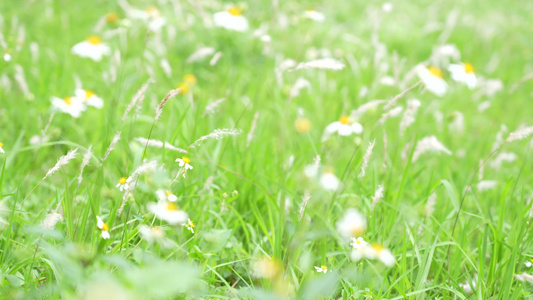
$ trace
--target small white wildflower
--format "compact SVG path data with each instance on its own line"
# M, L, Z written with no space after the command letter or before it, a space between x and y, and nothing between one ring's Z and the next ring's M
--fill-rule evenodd
M187 223L183 224L187 229L188 230L192 232L193 233L194 233L194 229L196 226L194 222L189 218L188 219Z
M350 239L353 237L359 236L365 231L367 224L367 220L360 212L353 208L351 208L346 211L344 215L336 224L337 230L342 237L346 239Z
M130 184L132 180L132 178L131 177L125 178L127 177L121 177L118 182L116 186L117 187L118 187L121 192L129 190Z
M174 161L179 162L179 167L183 167L186 169L184 170L193 169L193 167L189 164L191 161L189 157L183 156L181 157L183 158L179 158Z
M97 227L102 230L101 235L103 239L109 239L110 237L109 231L109 227L107 223L103 222L103 220L99 217L101 216L97 216Z
M81 57L90 58L95 61L101 61L102 57L111 53L111 49L106 44L102 42L101 38L97 36L90 36L85 40L73 46L71 50L72 53Z
M304 16L307 18L317 22L323 22L325 19L325 15L322 13L315 10L306 10Z
M164 202L154 203L152 202L147 204L148 210L156 215L156 217L169 223L173 225L179 224L181 225L187 222L188 217L186 212L179 210L177 205L173 202Z
M339 120L334 122L330 124L325 128L324 133L322 140L327 140L332 133L337 133L341 136L348 136L354 134L359 134L363 132L363 127L360 123L356 122L348 116L342 116Z
M411 124L415 122L415 117L419 107L421 106L421 102L417 99L412 99L414 100L409 100L407 104L407 108L400 123L400 135L403 135L405 131Z
M156 242L160 242L164 240L165 234L164 236L164 231L161 227L157 226L151 227L146 225L143 225L139 226L139 232L142 238L148 242L151 243Z
M249 25L247 19L243 15L243 11L241 8L233 6L235 7L231 7L225 11L215 13L213 17L214 17L214 22L216 26L224 28L230 30L241 32L248 30Z
M358 238L353 237L351 238L352 242L350 244L353 248L360 251L364 249L368 244L362 237L356 237Z
M422 65L416 66L416 71L419 77L422 81L427 89L433 93L438 96L443 96L446 92L447 88L447 84L443 77L443 71L434 66L426 67Z
M323 265L319 266L321 267L314 266L315 270L319 273L324 273L325 275L328 271L328 270L327 266Z
M178 197L168 190L157 190L156 193L157 196L160 201L165 201L176 202L178 199Z
M451 64L448 68L451 74L452 79L458 82L465 83L470 89L474 89L478 84L477 79L474 68L471 63L464 63L462 64Z
M329 191L336 191L339 187L341 183L341 182L335 174L331 171L326 171L321 175L320 179L320 183L324 189L328 190Z
M93 92L89 90L80 89L76 89L75 92L76 98L81 99L83 104L88 106L92 106L96 108L100 109L103 107L104 103L103 99L98 96Z
M57 97L51 97L52 108L57 111L64 113L69 114L73 117L76 118L80 117L82 112L86 110L86 106L83 102L83 99L76 97L66 97L62 99Z

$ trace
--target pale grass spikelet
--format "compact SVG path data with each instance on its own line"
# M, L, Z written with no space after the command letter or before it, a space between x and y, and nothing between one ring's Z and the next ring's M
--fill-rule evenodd
M321 58L323 59L319 59L306 62L302 62L300 63L293 69L290 71L295 71L303 69L321 69L336 70L340 70L344 69L345 65L345 64L335 59L331 58Z
M496 150L503 142L504 140L503 136L508 130L507 126L503 124L500 127L500 129L496 135L496 137L495 142L494 142L492 147L492 151Z
M150 83L155 82L151 79L150 79L144 84L143 84L133 97L131 101L127 107L124 113L122 119L122 123L127 118L130 111L136 106L138 102L143 101L140 99L144 99L146 91Z
M102 166L104 162L107 158L111 152L114 148L116 144L120 139L121 133L119 130L114 136L109 146L106 151L101 163L101 167Z
M379 121L380 124L384 124L386 120L392 117L396 117L396 116L400 115L403 110L403 107L399 106L396 107L383 114L382 115L381 119Z
M422 81L418 81L417 83L393 97L384 107L385 111L389 109L396 104L397 101L403 97L409 92L414 89L422 83Z
M384 170L387 169L387 144L388 146L387 140L387 136L385 130L383 132L383 168Z
M199 61L205 59L206 57L211 55L215 53L215 49L211 47L200 47L192 54L186 59L186 63L188 64L190 63Z
M257 112L254 114L254 118L252 122L250 130L247 136L246 148L248 148L254 136L254 133L257 126L257 122L259 117L259 112Z
M48 123L46 124L44 128L41 132L41 133L43 137L47 134L46 133L50 126L55 115L55 113L52 113L49 118Z
M209 63L211 65L209 66L214 66L222 56L223 54L222 52L218 51L219 52L215 53Z
M351 116L357 119L358 119L365 113L370 110L373 110L377 108L377 107L385 102L385 100L372 100L368 102L361 105L356 109L351 111Z
M209 176L204 184L204 185L201 191L200 190L200 194L203 194L209 190L210 190L215 178L214 176Z
M526 138L533 133L533 126L529 126L518 130L511 133L507 139L506 138L505 143L508 143L514 141L521 140Z
M407 108L404 113L403 117L400 123L400 137L404 134L406 129L416 121L415 117L419 107L421 106L421 102L417 99L411 99L413 100L408 100Z
M23 66L17 65L15 67L16 72L14 76L15 80L18 84L23 93L26 98L32 98L33 94L30 92L29 87L25 78L24 71L22 67Z
M426 218L429 218L433 213L434 212L437 198L437 194L436 193L432 193L428 198L425 208Z
M504 162L511 162L515 161L518 157L517 155L511 152L501 152L503 153L499 153L497 157L490 163L490 167L494 169L499 169L503 163Z
M365 154L363 158L363 162L361 166L361 171L359 175L359 176L361 179L365 176L366 172L366 169L370 160L372 154L373 148L375 144L375 139L371 142L370 142L366 150Z
M514 277L520 281L524 282L525 281L529 282L529 283L533 284L533 275L528 274L528 273L525 272L521 274L515 274Z
M162 113L164 107L169 100L179 94L181 90L181 88L177 88L179 89L170 90L168 93L162 100L156 109L156 113L155 116L154 121L157 121L160 117Z
M301 198L302 199L302 203L300 207L299 216L299 221L301 221L303 217L305 210L306 207L308 202L311 197L310 191L306 190Z
M63 219L62 215L56 212L52 212L48 214L47 214L43 220L40 226L46 229L54 229L57 223Z
M132 183L127 186L127 188L124 192L122 201L121 205L117 211L117 213L119 216L122 212L128 199L128 196L132 194L136 187L138 181L138 177L143 174L155 171L157 168L157 161L154 160L149 162L144 162L136 169L134 171L126 181Z
M83 173L84 169L89 163L92 153L92 145L90 145L83 157L82 163L80 169L80 173L78 177L78 185L80 185L82 181L83 177Z
M239 129L228 129L222 128L224 129L216 129L211 133L207 135L201 137L194 142L188 147L186 148L194 148L196 147L204 141L210 139L214 139L219 140L227 136L235 136L241 134L243 131Z
M311 86L310 82L305 79L301 77L299 77L291 89L289 93L289 100L291 100L294 98L299 96L301 90L306 88L310 90Z
M484 169L485 163L484 165L484 160L480 160L479 164L478 179L480 182L483 178L484 173Z
M201 118L203 118L207 115L215 113L220 104L226 100L226 98L221 98L210 103L206 106Z
M434 136L428 136L430 137L425 137L418 142L414 151L412 161L414 162L423 154L429 152L433 152L444 153L448 155L449 155L453 153L448 149Z
M150 140L142 137L138 137L134 139L134 140L144 145L151 146L149 147L163 148L182 153L187 153L187 151L185 150L174 146L168 142L164 142L159 140L150 139Z
M485 180L479 182L476 187L479 192L482 192L495 188L498 183L498 181L494 180Z
M464 116L461 112L457 111L454 111L451 116L452 118L452 122L448 125L450 132L452 132L458 134L462 134L464 130Z
M375 191L375 193L373 197L372 198L372 203L371 214L372 214L377 204L383 197L384 187L383 185L379 185Z
M42 180L46 179L48 177L58 171L62 167L66 165L73 159L76 157L77 151L79 149L75 148L77 149L71 150L65 155L60 157L58 161L55 166L51 168L43 178Z
M283 72L291 68L295 67L297 63L294 60L290 59L284 59L275 69L275 73L278 84L279 85L281 86L283 83Z

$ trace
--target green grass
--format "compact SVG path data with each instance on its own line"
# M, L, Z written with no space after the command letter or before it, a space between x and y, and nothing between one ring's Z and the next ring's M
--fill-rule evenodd
M491 168L492 156L482 170L483 180L497 180L496 188L481 192L477 188L480 162L489 157L502 123L509 129L502 137L519 128L533 124L531 112L532 80L511 88L525 75L533 72L532 2L478 1L428 1L394 2L394 10L383 14L380 3L364 1L281 1L276 15L272 0L242 3L251 26L246 34L209 26L212 13L223 10L226 3L211 1L130 1L131 5L141 9L157 4L167 22L161 33L148 32L142 21L135 21L128 27L105 24L101 32L94 32L96 22L113 10L124 19L125 13L115 1L1 1L0 29L13 60L0 60L0 139L6 154L0 154L0 297L11 299L105 299L231 299L427 299L521 299L533 296L531 283L518 281L513 275L531 271L523 264L533 256L529 219L533 180L530 139L505 144L499 151L516 153L515 162L504 162L499 169ZM482 87L472 90L445 75L450 89L441 99L419 86L397 102L405 109L407 100L417 98L421 103L414 123L401 136L398 131L402 115L380 124L383 106L363 114L359 121L364 127L363 134L321 140L325 126L373 99L390 99L418 81L414 76L402 86L379 85L380 77L397 75L403 81L414 66L428 59L436 47L444 43L456 44L462 60L473 63L479 76L501 80L505 87L493 96L484 96ZM363 239L385 245L394 255L397 263L389 269L377 260L351 261L349 243L336 231L336 225L348 208L357 208L369 220ZM52 112L49 98L73 95L76 78L106 101L102 110L89 108L78 119L56 112L46 133L48 142L30 145L30 138L44 130ZM167 149L147 147L133 139L141 137L164 141L183 149L218 128L243 129L242 135L208 140L188 152L194 167L185 178L173 181L180 169L174 160L183 155ZM196 224L195 233L156 218L147 208L148 203L157 201L156 189L167 188L180 198L178 204ZM327 49L347 67L338 71L309 69L283 73L283 83L279 86L274 69L287 57L299 62L310 60L309 49ZM98 62L72 55L71 46L96 33L120 56L120 65L112 54ZM158 162L163 169L139 177L139 183L121 215L117 213L124 195L115 186L120 177L129 177L145 160ZM322 167L332 169L343 184L336 192L325 191L316 180L305 177L303 170L320 154ZM156 107L169 90L176 88L185 74L194 74L198 81L189 94L176 96L167 103L159 120L153 123ZM412 162L413 147L424 137L434 135L454 154L429 153ZM185 60L201 46L210 46L223 53L216 66L209 65L210 58L189 64ZM124 122L120 121L133 95L150 77L154 80L139 111L135 107ZM168 245L146 242L139 233L141 225L164 227ZM268 255L280 270L273 279L260 278L253 270L254 263ZM78 157L44 180L40 181L61 156L78 147ZM52 229L44 229L40 223L58 204L63 219ZM289 102L289 90L300 76L312 85ZM299 133L294 126L301 110L313 125L308 133ZM364 179L358 177L367 145L376 142ZM381 62L389 67L384 73L376 63L375 37L387 48ZM103 240L95 222L98 214L110 225L111 239ZM300 17L310 7L326 14L323 24ZM94 152L78 186L79 165L90 144ZM272 40L269 50L252 32L263 24ZM372 198L378 185L384 185L384 196L371 214ZM121 138L103 165L102 159L116 132L121 130ZM450 126L459 111L464 117L464 131L456 132ZM206 106L219 98L226 98L214 113L202 117ZM434 213L426 217L425 205L433 192L437 197ZM31 94L24 94L16 80L21 68ZM300 221L301 197L308 191L312 194ZM166 58L173 69L168 77L159 64ZM474 281L476 287L470 295L459 285ZM331 272L318 274L313 266L326 265ZM478 105L487 100L492 106L479 113ZM123 31L110 38L103 33L119 28ZM457 17L448 35L445 23ZM436 110L443 114L441 126L434 117ZM286 28L279 22L287 16ZM21 29L26 34L19 45ZM366 86L367 96L359 93Z

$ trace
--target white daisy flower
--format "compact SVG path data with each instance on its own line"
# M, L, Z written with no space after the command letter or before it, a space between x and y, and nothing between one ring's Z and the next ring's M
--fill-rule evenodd
M100 61L104 55L110 55L111 49L106 44L102 42L101 38L97 36L90 36L85 40L73 46L71 50L72 53L81 57L91 58L95 61Z
M321 175L320 179L320 183L324 189L332 191L334 191L338 189L341 183L341 182L337 177L332 171L326 171Z
M156 217L167 222L172 225L179 224L183 224L187 222L188 216L186 212L179 210L177 205L173 202L166 202L162 201L158 203L148 203L147 206L148 210L156 215Z
M179 167L185 167L186 171L188 169L193 169L193 167L189 164L191 161L189 157L184 156L181 158L179 158L174 161L179 162Z
M111 238L110 237L109 231L109 227L107 223L103 222L103 220L99 217L101 216L97 216L97 227L102 230L101 234L102 238L107 239Z
M353 208L349 208L346 212L342 218L336 223L337 230L342 237L349 239L356 236L360 236L366 228L367 224L367 220L360 212Z
M368 244L362 237L357 237L359 238L352 237L352 243L349 244L353 247L353 248L357 250L361 250L365 248Z
M179 198L170 191L166 190L157 190L156 193L157 196L160 201L165 201L176 202L178 199Z
M11 54L10 54L8 49L5 49L4 52L4 56L3 54L4 61L8 62L11 61L12 58Z
M3 149L4 144L1 142L0 143L0 153L5 153L5 151Z
M187 229L193 233L194 233L194 229L196 226L194 222L189 218L188 219L187 223L183 224L183 226L187 227Z
M304 16L309 19L314 20L312 21L323 22L325 19L325 15L322 13L315 10L306 10Z
M226 29L231 30L242 32L246 31L248 28L248 21L242 14L243 10L237 7L231 7L226 11L218 12L214 14L214 22L218 27L222 27Z
M443 72L439 68L432 66L427 67L420 65L415 68L419 77L422 81L427 89L433 93L438 96L443 96L446 92L447 88L447 84L443 77Z
M151 227L146 225L142 225L140 226L139 227L139 232L142 238L148 242L150 243L157 242L164 240L165 234L164 236L164 232L162 228L158 226Z
M83 103L82 99L75 97L66 97L62 99L57 97L51 97L52 107L55 110L65 113L69 114L73 117L76 118L80 117L82 112L87 108Z
M97 96L94 92L89 90L77 89L75 92L76 98L82 99L84 105L91 106L100 109L103 107L104 103L103 99Z
M318 273L322 273L326 274L328 270L327 266L323 265L319 266L321 267L314 266L314 267Z
M147 22L147 27L152 31L156 32L160 30L166 23L166 18L162 17L160 12L158 8L154 6L149 6L146 10L134 9L130 12L132 18L139 19L143 20Z
M451 64L448 68L451 74L452 79L458 82L462 82L466 84L470 89L474 89L478 83L474 68L472 64L468 63L464 63L460 64Z
M365 247L365 249L363 252L364 256L369 259L377 259L381 261L382 263L388 267L392 267L395 263L396 261L394 256L391 252L391 251L378 244L373 244L369 247Z
M339 120L332 123L328 125L325 129L324 136L323 140L327 139L331 134L336 133L342 136L348 136L354 134L359 134L363 132L363 126L359 123L354 121L348 116L342 116Z
M126 178L127 177L124 177L120 178L116 186L117 187L118 187L121 192L128 190L130 185L129 185L132 179L130 178L132 177Z

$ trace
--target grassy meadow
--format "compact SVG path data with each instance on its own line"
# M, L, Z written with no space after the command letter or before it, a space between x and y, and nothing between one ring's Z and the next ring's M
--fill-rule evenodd
M320 1L264 0L231 3L214 0L91 0L4 0L0 2L0 194L0 299L524 299L533 298L532 172L533 126L533 1Z

